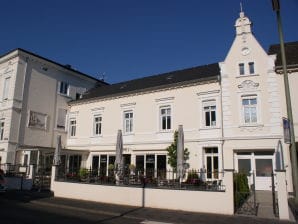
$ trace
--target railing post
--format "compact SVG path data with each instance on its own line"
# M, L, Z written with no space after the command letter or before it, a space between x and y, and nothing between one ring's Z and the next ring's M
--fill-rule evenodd
M224 173L223 183L225 187L225 193L227 196L228 201L227 199L225 206L228 206L231 213L232 215L234 212L234 186L233 179L234 169L226 169L225 168Z
M282 220L290 220L290 216L288 202L288 195L286 183L286 175L285 170L275 170L276 172L277 188L278 202L279 218Z
M51 181L51 187L50 188L53 192L54 188L54 183L56 179L58 172L58 166L52 166Z

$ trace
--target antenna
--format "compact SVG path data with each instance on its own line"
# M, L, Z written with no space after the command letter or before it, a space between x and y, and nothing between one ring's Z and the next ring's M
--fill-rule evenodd
M240 12L243 12L243 9L242 2L240 2Z
M105 72L103 72L100 76L102 77L98 78L102 81L104 81L105 77Z

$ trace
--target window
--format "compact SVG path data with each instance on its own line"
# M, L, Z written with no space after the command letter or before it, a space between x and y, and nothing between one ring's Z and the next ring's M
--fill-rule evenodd
M58 110L57 126L57 128L61 129L65 129L65 122L66 118L67 110L60 108Z
M239 63L239 73L240 75L244 75L245 74L244 63Z
M132 133L133 131L133 112L131 111L125 111L124 114L124 132L127 133Z
M204 111L205 126L208 127L212 127L216 126L216 108L215 101L211 101L209 102L205 102L204 105L203 109Z
M161 130L170 130L171 128L171 109L168 105L167 107L161 107L160 110L160 118L161 126Z
M3 140L4 138L4 121L2 121L4 120L0 121L0 140Z
M99 115L95 115L94 118L94 129L93 134L96 135L101 135L102 121L102 117Z
M254 68L254 62L249 62L249 72L250 74L254 74L255 73Z
M59 84L59 93L61 94L68 95L69 84L65 82L62 82L62 80Z
M256 123L257 121L257 98L245 98L247 99L242 99L242 103L244 119L244 123L248 124L252 123Z
M70 135L71 137L76 136L76 120L75 119L71 119L70 122Z
M78 100L82 98L82 94L78 93L76 93L76 100Z
M206 148L205 151L205 162L207 175L207 179L218 179L218 170L219 166L218 157L218 148Z
M3 100L7 100L9 95L10 80L10 77L6 77L8 78L5 78L4 83L3 98Z

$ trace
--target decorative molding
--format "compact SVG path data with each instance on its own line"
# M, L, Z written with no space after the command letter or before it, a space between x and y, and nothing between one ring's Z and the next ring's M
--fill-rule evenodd
M197 93L198 96L207 95L212 94L216 94L220 92L220 90L213 90L211 91L206 91Z
M256 83L250 80L247 80L243 81L239 86L238 84L238 88L245 91L246 90L254 90L258 88L259 87L259 83Z
M155 99L155 102L159 102L170 101L174 100L175 97L165 97L167 98L163 98Z
M94 112L102 111L106 108L104 107L100 107L98 108L92 108L91 111Z
M136 102L131 103L121 104L120 103L120 107L131 107L136 105Z

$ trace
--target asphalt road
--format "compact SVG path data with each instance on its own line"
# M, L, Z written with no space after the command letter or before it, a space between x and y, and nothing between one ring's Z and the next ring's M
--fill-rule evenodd
M290 223L288 222L282 222L276 219L260 219L255 217L233 216L194 213L178 211L165 210L114 205L67 199L53 197L47 194L35 194L19 192L11 192L5 195L0 195L0 224L46 224L50 223L59 224L80 224L84 223L101 224L99 223L110 224L114 223L121 224L197 224L209 224L213 223L222 224L226 224L239 223L243 224Z

